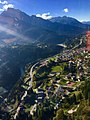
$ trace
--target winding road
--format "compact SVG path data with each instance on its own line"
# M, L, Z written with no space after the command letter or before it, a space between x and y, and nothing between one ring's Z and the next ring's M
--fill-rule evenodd
M72 48L72 50L78 47L83 43L83 39L81 37L80 42L80 43Z
M23 101L27 95L29 89L30 90L32 88L33 76L33 68L40 62L35 63L31 68L30 71L30 75L29 80L30 78L29 82L29 86L25 92L24 93L22 97L21 96L21 101ZM21 102L18 106L16 112L14 116L14 120L16 120L22 105L23 105L23 102Z

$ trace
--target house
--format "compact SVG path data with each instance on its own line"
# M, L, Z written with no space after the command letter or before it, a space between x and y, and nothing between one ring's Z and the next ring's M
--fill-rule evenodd
M36 94L37 92L36 99L37 102L42 102L44 99L46 95L45 94L43 89L39 88L38 89L37 91Z
M71 82L66 85L70 87L71 87L76 83L73 82Z

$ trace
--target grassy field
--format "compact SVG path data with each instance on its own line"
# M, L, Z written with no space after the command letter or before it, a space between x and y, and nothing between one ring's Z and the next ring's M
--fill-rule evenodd
M61 66L55 66L53 67L52 68L52 72L62 72L62 70L63 70Z

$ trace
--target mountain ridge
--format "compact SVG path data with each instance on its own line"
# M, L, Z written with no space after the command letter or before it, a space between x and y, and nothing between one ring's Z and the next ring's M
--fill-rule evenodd
M90 25L90 21L84 21L81 23L85 24Z
M45 20L39 17L37 17L34 15L30 16L23 12L17 9L11 8L10 8L6 11L2 12L0 16L0 24L2 27L6 27L5 26L18 36L14 36L14 37L9 34L7 36L6 31L3 31L4 33L3 37L1 37L1 43L6 44L7 44L7 40L12 42L11 43L12 44L20 44L21 42L25 44L25 43L38 42L42 42L52 44L57 44L65 42L67 39L67 37L69 42L71 40L68 38L72 38L77 36L81 34L84 34L90 26L88 28L88 25L85 25L76 20L76 19L64 16L64 17L51 18L53 19L51 20ZM59 22L58 23L57 18L60 20L61 18L61 22ZM0 29L0 34L2 34L2 32ZM9 35L10 39L7 39ZM53 20L56 21L56 22L51 21ZM11 39L14 39L14 41L12 40ZM8 43L10 44L10 42ZM21 36L23 37L20 37ZM27 39L24 39L25 38Z

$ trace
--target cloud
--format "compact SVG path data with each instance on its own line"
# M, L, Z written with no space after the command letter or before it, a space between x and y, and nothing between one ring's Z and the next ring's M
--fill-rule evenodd
M4 0L6 1L2 1L0 0L0 4L4 5L2 6L4 7L0 8L0 12L2 12L8 9L9 8L14 8L14 5L10 3L7 2L9 1Z
M36 17L40 17L47 20L47 19L51 19L53 17L49 14L51 13L45 13L41 14L37 14Z
M63 11L66 13L70 12L69 11L68 7L67 9L66 7Z
M0 4L3 4L4 5L9 3L6 1L2 1L0 0Z
M14 5L12 4L8 4L3 6L3 10L7 10L9 8L14 8Z

